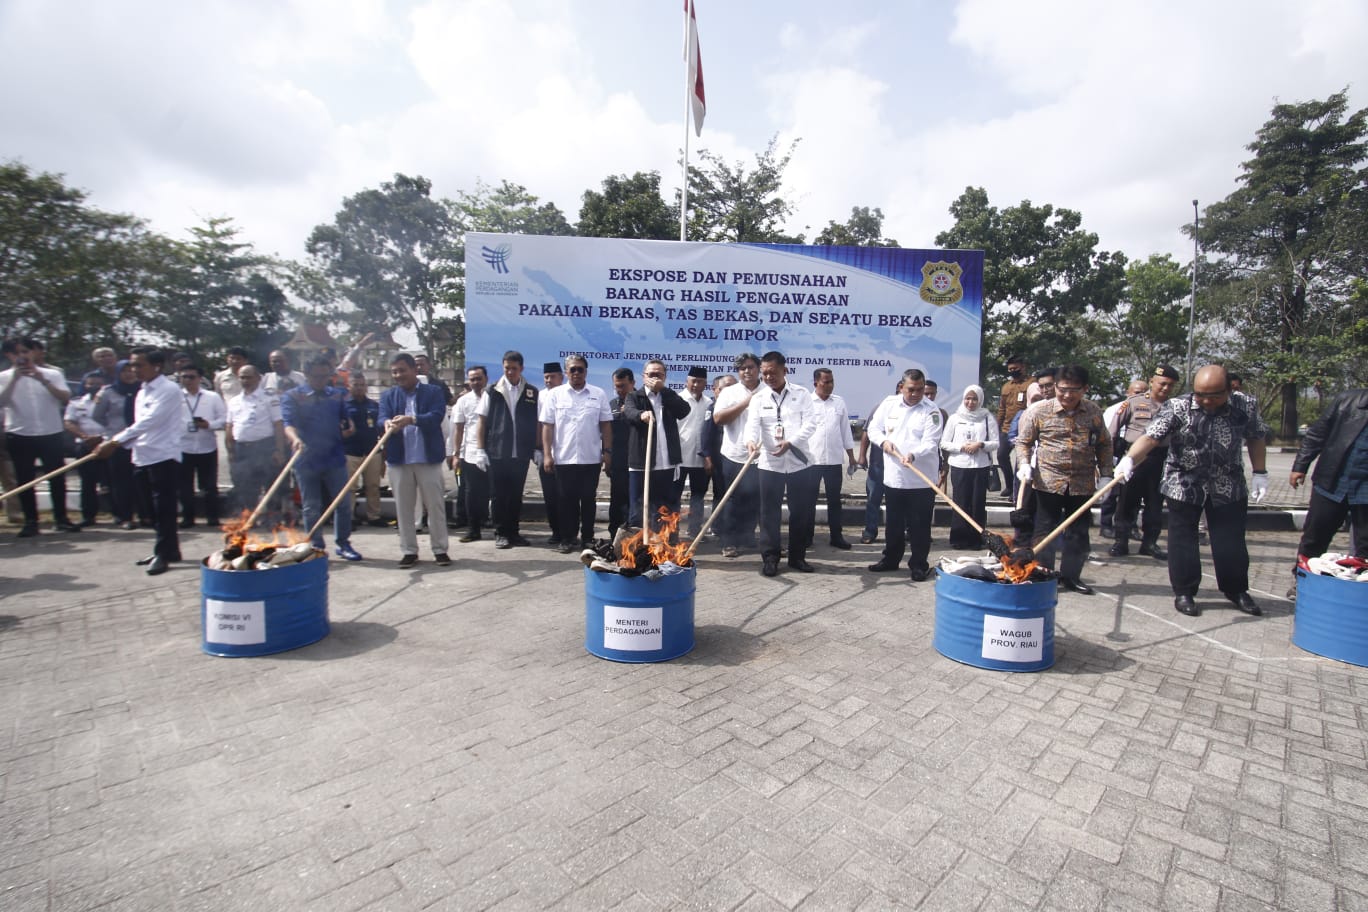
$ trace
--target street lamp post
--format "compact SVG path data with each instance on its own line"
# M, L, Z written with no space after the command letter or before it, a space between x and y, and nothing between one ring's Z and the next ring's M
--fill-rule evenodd
M1198 200L1194 199L1192 203L1194 211L1194 228L1193 232L1194 252L1192 271L1192 282L1189 317L1188 343L1185 374L1189 390L1192 382L1195 324L1195 306L1197 294L1199 253L1199 241L1198 237L1199 221Z

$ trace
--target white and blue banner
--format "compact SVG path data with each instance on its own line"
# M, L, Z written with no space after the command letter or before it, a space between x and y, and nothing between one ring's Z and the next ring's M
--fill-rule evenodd
M665 361L671 386L681 389L689 366L704 365L710 377L730 372L736 354L777 350L786 355L792 380L810 388L814 367L830 368L854 418L867 414L894 389L904 369L919 368L940 385L942 406L953 410L964 387L978 382L981 339L983 255L982 251L705 243L472 233L466 235L466 367L484 365L495 380L506 350L521 351L534 383L543 363L582 353L589 362L589 382L611 390L611 371L626 365L639 377L645 360Z

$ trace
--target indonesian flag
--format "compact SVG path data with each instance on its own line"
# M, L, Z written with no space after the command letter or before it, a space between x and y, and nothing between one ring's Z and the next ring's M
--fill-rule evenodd
M688 23L685 56L687 63L687 75L693 119L696 135L700 136L706 112L703 72L694 4L692 0L685 0L684 6L688 19Z

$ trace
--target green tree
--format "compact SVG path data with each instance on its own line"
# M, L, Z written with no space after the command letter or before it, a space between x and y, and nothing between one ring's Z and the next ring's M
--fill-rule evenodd
M1368 250L1368 109L1348 113L1347 90L1323 100L1276 105L1248 149L1254 156L1242 164L1236 191L1206 209L1199 239L1213 258L1211 274L1217 300L1226 302L1228 323L1241 327L1233 340L1240 361L1277 390L1272 412L1280 412L1280 436L1291 439L1297 432L1299 390L1334 385L1346 366L1339 352L1363 348L1363 336L1344 337L1346 324L1351 325L1355 280L1364 274Z
M865 207L852 207L851 216L843 226L833 220L818 234L813 243L817 245L886 247L895 248L900 246L896 240L882 237L884 216L882 209Z
M431 182L425 177L396 174L393 180L346 198L332 223L314 227L305 245L315 268L329 279L337 294L357 308L348 318L355 326L412 327L428 356L436 358L435 322L459 314L463 306L463 252L458 215L451 203L431 198Z
M1000 379L1002 362L1008 354L1019 353L1036 365L1070 362L1096 364L1094 355L1084 344L1090 313L1108 313L1116 309L1125 287L1126 256L1118 252L1097 251L1098 236L1082 229L1082 216L1077 211L1023 201L1019 205L1000 210L990 204L986 190L970 187L949 207L955 226L935 237L938 246L984 250L984 315L985 353L990 359L989 380Z
M61 175L33 172L21 162L0 163L0 329L6 334L31 334L44 339L51 362L85 365L90 349L101 344L123 349L140 324L147 306L165 292L171 242L147 230L144 222L130 215L110 213L88 206L84 192L66 185Z
M565 236L575 233L559 208L552 203L542 203L523 186L504 180L496 188L479 181L473 194L461 191L453 205L461 229L467 231Z
M1131 376L1148 377L1158 364L1169 364L1181 370L1186 357L1190 279L1181 266L1167 254L1153 254L1146 260L1133 262L1126 268L1126 288L1122 306L1104 316L1104 321L1115 333L1115 346L1126 356L1120 365Z
M147 312L143 328L170 346L200 356L216 356L235 344L262 351L280 334L287 309L286 295L278 283L281 269L272 258L258 254L250 242L239 240L240 230L229 217L207 217L202 225L190 228L191 240L172 244L172 268L166 294Z
M660 194L660 175L657 171L645 172L638 171L631 176L613 174L602 181L602 191L588 190L584 192L577 230L580 236L670 240L678 237L677 208L673 213Z
M778 138L772 138L763 152L757 154L754 167L748 170L744 162L729 163L705 149L697 155L704 165L688 167L689 196L688 239L698 241L752 242L759 243L803 243L802 235L790 236L782 232L783 223L792 212L792 205L781 195L784 173L797 144L796 139L781 156L776 149ZM679 209L679 195L677 191L674 210Z

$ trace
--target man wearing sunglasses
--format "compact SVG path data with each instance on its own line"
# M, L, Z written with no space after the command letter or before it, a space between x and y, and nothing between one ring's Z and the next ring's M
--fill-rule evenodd
M1167 442L1169 449L1160 486L1169 511L1169 574L1177 612L1193 617L1201 614L1195 599L1202 578L1198 544L1198 521L1204 513L1209 525L1211 551L1218 588L1240 611L1257 616L1263 612L1249 594L1249 557L1245 537L1248 501L1261 502L1269 490L1265 459L1267 428L1244 396L1233 396L1226 370L1219 365L1207 365L1195 374L1192 393L1172 399L1117 465L1117 474L1129 481L1149 453ZM1250 486L1246 488L1241 451L1247 447L1254 475Z

